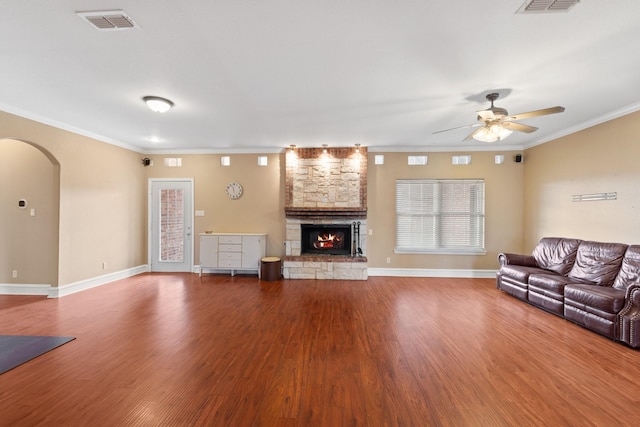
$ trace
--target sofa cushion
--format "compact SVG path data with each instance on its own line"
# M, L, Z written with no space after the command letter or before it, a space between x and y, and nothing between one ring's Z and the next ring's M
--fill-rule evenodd
M576 256L576 252L581 241L577 239L546 237L541 239L534 249L532 254L536 261L539 267L555 272L561 275L566 275L571 269L574 263Z
M565 305L572 305L579 308L584 309L588 307L594 308L609 313L618 313L625 306L625 291L609 287L593 285L577 284L571 284L564 287L565 301Z
M621 266L623 258L628 246L620 243L606 243L587 241L582 241L578 248L574 265L568 275L570 277L580 281L592 283L601 286L611 286Z
M551 274L531 274L529 278L529 284L530 286L549 291L562 295L564 294L564 289L567 284L575 283L577 282L573 279L563 276Z
M540 268L534 267L523 266L515 265L505 265L500 268L503 277L507 277L519 282L526 284L531 274L543 274L547 272L546 270Z
M624 256L621 267L614 281L613 287L617 289L625 290L633 284L640 283L640 245L630 245L627 249Z

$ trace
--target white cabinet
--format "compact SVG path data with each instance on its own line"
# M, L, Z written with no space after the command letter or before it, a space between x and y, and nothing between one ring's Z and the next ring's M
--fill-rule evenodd
M202 233L200 236L200 276L204 269L219 270L229 270L233 276L236 271L249 271L254 270L259 273L260 260L266 255L266 234L240 233Z

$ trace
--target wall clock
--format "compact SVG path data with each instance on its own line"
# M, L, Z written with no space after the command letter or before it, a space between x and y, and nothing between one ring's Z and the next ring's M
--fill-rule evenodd
M226 192L229 198L233 199L237 199L242 195L243 189L241 185L239 183L235 182L230 182L226 187Z

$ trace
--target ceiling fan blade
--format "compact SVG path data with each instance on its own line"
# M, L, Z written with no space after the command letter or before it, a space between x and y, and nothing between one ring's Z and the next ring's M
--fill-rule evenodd
M491 110L479 110L481 111L477 111L477 115L486 121L489 120L493 120L496 118L494 112Z
M519 120L527 118L558 113L564 112L565 108L561 106L552 107L523 113L509 116L504 120Z
M509 122L504 122L503 121L502 126L510 130L512 130L526 133L530 133L534 132L539 128L532 126L519 123Z
M479 123L475 123L473 124L472 124L461 126L443 130L437 131L432 133L432 134L436 134L444 132L460 129L474 127L483 125Z
M483 127L478 129L477 129L466 137L462 140L465 141L472 139L475 134L476 134L483 129Z

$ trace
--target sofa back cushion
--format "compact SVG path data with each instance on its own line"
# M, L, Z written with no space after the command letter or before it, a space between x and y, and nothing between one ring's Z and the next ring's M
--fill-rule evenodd
M640 245L630 245L627 249L623 258L621 267L615 279L613 286L615 289L626 290L630 285L640 283Z
M587 241L582 241L578 248L574 265L569 273L569 277L582 281L592 283L601 286L611 286L619 271L626 251L628 246L620 243L606 243Z
M546 237L541 239L534 249L532 254L539 267L550 270L562 275L567 275L572 268L576 257L577 250L581 241L578 239L573 239L550 237Z

